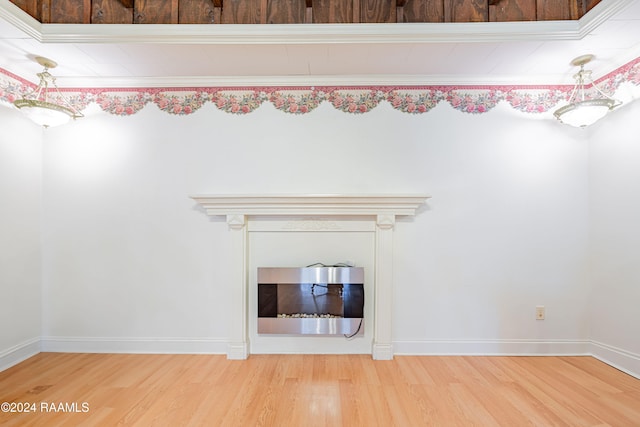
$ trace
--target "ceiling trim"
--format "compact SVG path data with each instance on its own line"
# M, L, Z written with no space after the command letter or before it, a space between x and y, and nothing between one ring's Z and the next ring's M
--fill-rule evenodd
M144 43L167 44L316 44L339 43L396 43L493 42L523 40L579 40L605 21L630 4L634 0L603 0L578 21L567 21L440 23L364 24L237 24L201 25L179 24L41 24L8 0L0 0L0 17L4 19L36 40L45 43Z
M549 21L551 22L501 23L456 23L434 24L411 23L398 25L380 24L277 24L263 25L259 24L202 25L114 25L96 32L93 25L69 26L56 26L42 25L42 42L69 43L91 43L128 42L164 44L335 44L347 43L368 44L443 42L467 42L472 39L477 42L496 41L510 41L523 39L554 40L571 40L581 38L580 25L575 21Z
M22 10L19 7L7 0L0 0L0 18L2 18L16 28L26 33L30 37L38 41L42 42L42 24Z

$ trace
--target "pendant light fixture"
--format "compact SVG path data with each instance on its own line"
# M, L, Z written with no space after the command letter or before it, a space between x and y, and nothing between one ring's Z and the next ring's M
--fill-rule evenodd
M610 111L622 103L614 99L607 95L601 90L598 87L592 79L590 70L585 70L583 66L594 59L594 55L588 54L577 57L571 61L571 65L580 67L580 70L573 77L577 81L569 99L569 104L558 109L554 112L554 116L561 122L576 127L585 127L590 125L602 118ZM588 94L585 86L595 89L595 93Z
M22 98L14 101L14 105L19 109L33 121L38 124L47 127L60 125L66 123L71 119L75 119L83 116L80 112L75 109L67 98L63 96L55 82L55 77L49 73L49 69L57 67L57 63L50 59L38 56L34 60L44 67L43 71L37 74L39 78L39 84L33 91L27 94ZM54 93L53 97L50 95Z

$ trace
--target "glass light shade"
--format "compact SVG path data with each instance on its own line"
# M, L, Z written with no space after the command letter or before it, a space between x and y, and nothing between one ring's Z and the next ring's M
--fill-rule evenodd
M67 98L62 95L55 82L55 77L50 74L48 69L57 67L57 63L50 59L41 56L37 56L33 59L39 64L44 67L43 71L37 74L40 83L30 93L25 94L23 98L14 101L14 105L33 121L38 124L45 127L57 126L68 122L71 118L75 119L83 116L81 113L75 110ZM54 98L58 103L49 102L52 90L58 95Z
M38 100L25 99L15 100L14 105L18 108L28 117L33 121L41 126L50 127L61 125L67 123L71 118L75 118L76 116L75 112L69 108L60 105Z
M612 99L602 98L572 103L560 108L554 112L554 116L563 123L576 127L584 127L589 126L605 116L611 110L616 106L616 101Z

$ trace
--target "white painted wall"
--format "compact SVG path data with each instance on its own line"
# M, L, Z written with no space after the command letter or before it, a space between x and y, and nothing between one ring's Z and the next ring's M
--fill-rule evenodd
M0 370L12 365L38 352L41 327L41 250L40 250L42 129L30 123L17 111L5 106L0 106L0 292Z
M225 156L210 148L210 131L206 116L172 117L150 108L134 117L124 118L105 115L91 116L63 128L51 129L44 151L44 204L46 212L43 251L45 278L43 300L44 330L43 347L79 351L91 350L159 352L223 352L226 345L228 286L227 226L225 222L212 221L196 208L196 203L187 196L192 190L189 177L194 160L201 156Z
M594 342L594 355L640 378L640 228L638 224L640 216L640 124L640 102L636 102L620 109L601 125L593 128L590 140L590 210L591 232L590 238L591 256L590 262L592 287L590 313L591 336Z
M173 117L150 107L132 117L122 118L89 111L86 118L68 126L42 131L5 106L0 107L0 290L0 370L39 350L40 334L45 350L118 351L225 352L228 326L230 280L227 225L223 219L208 218L187 195L195 193L427 193L433 196L415 218L398 219L395 236L394 336L396 353L578 353L586 351L637 376L640 371L639 247L640 187L639 103L624 107L586 132L561 126L551 120L534 120L501 107L481 116L462 114L442 105L426 115L404 115L384 105L359 117L338 112L326 104L304 116L285 115L266 104L250 115L232 116L208 106L188 117ZM534 306L546 305L547 320L534 321Z
M423 137L414 136L406 151L413 150L403 162L407 174L433 196L422 213L397 225L395 271L397 288L394 305L397 314L394 329L397 353L455 353L583 353L588 335L585 307L587 278L585 269L587 225L587 147L580 133L551 121L537 121L496 111L484 116L454 115L442 108L429 118L439 125L423 126ZM535 305L546 306L546 321L535 321Z
M130 351L226 351L229 272L228 234L226 221L208 218L187 195L213 193L427 193L433 197L414 219L399 219L395 236L394 340L397 353L580 353L588 351L587 272L588 149L583 132L561 126L551 120L532 119L503 107L482 115L462 114L443 104L427 114L413 116L401 113L384 104L364 115L347 115L326 104L303 116L287 115L266 104L250 115L233 116L207 105L193 115L182 117L167 115L150 106L134 116L123 118L88 112L87 117L71 125L49 130L44 151L44 305L44 349ZM547 320L534 320L535 305L546 305Z

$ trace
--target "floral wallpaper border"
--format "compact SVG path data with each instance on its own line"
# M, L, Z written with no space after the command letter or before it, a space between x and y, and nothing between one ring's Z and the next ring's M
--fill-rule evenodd
M148 104L153 104L166 113L177 115L188 115L198 110L207 102L212 103L219 109L232 114L248 114L264 103L269 102L278 110L291 114L307 114L326 101L338 110L351 114L364 114L383 102L387 102L396 110L410 114L426 113L442 102L447 102L455 109L465 113L478 114L488 112L500 102L505 102L518 111L529 113L544 113L569 98L574 85L544 86L365 86L358 87L322 86L300 87L250 87L244 88L224 87L170 88L102 88L60 89L80 112L92 103L96 103L105 112L120 116L134 115ZM622 83L629 82L640 87L640 57L602 77L596 83L606 93L613 94ZM11 103L33 89L36 85L0 68L0 102Z

